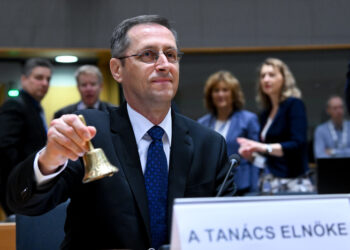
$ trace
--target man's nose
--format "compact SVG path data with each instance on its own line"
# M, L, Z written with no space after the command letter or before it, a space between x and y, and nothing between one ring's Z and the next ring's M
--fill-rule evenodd
M165 71L169 70L169 62L167 58L164 54L165 53L159 53L157 60L155 64L156 64L156 69L160 71Z
M42 84L45 85L49 85L50 81L49 79L45 79L45 78L42 80Z

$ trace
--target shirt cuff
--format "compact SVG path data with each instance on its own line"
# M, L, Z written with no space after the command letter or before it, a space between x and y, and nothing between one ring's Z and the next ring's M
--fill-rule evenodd
M38 187L45 184L49 182L62 172L66 167L68 162L68 160L66 161L64 165L59 168L55 173L48 175L43 175L40 170L39 168L38 161L39 156L41 153L46 147L45 147L42 149L36 154L33 165L34 170L35 180L37 184L37 188Z
M263 156L255 152L253 154L254 158L253 165L254 165L259 168L264 169L266 164L266 157Z

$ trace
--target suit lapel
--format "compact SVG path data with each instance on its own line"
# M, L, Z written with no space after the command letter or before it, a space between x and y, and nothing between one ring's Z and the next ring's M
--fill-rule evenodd
M135 138L130 122L127 112L126 106L125 102L117 111L116 109L111 112L111 122L112 138L116 152L122 168L133 194L146 228L149 240L151 239L150 233L149 218L147 199L146 192L144 184L144 177L143 175L136 142Z
M239 122L241 114L241 113L239 110L231 115L230 121L230 125L225 139L227 141L232 138L234 137L235 138L237 137L236 133L239 132Z
M140 162L136 143L134 135L127 112L126 105L125 103L117 110L113 110L111 114L111 128L113 141L117 155L124 173L129 184L140 212L146 228L149 240L151 239L150 232L148 207L146 190L144 184L144 178ZM173 201L176 198L184 197L184 195L188 170L191 164L193 152L193 142L186 124L181 116L172 111L172 140L170 157L168 199L169 200L168 207L168 224L170 227Z
M184 197L186 182L188 171L192 161L193 151L193 143L192 139L189 134L189 130L182 117L174 112L172 112L172 116L173 120L172 125L172 138L170 158L169 174L168 203L168 225L170 225L171 219L173 201L176 198Z

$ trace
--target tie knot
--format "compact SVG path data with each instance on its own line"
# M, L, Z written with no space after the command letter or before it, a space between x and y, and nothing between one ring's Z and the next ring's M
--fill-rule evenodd
M164 131L161 127L157 126L153 126L148 132L148 133L154 141L155 140L161 140L163 136L164 132Z

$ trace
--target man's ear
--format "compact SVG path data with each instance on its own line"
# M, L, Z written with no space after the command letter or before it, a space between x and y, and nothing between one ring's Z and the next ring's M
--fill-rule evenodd
M111 58L110 63L110 70L114 79L118 82L121 83L123 79L122 74L122 69L121 60L116 58Z

